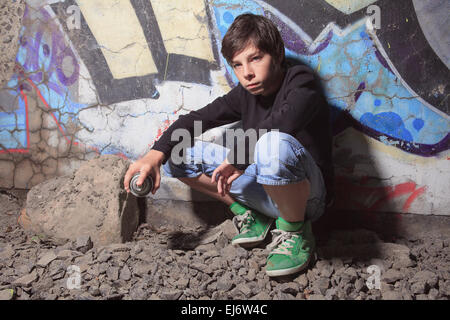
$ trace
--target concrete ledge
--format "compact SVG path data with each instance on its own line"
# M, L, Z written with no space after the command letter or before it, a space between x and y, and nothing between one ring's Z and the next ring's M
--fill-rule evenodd
M443 236L450 234L450 216L403 214L397 213L329 210L317 221L313 223L313 230L318 237L326 238L332 230L363 229L371 230L384 237L401 237L411 240L420 239L428 235ZM138 199L140 214L140 223L147 223L157 228L177 229L184 227L213 227L234 216L223 203L210 199L206 201L188 201L165 199L156 199L149 197ZM23 206L28 190L18 189L0 189L0 192L10 196L19 206ZM197 198L196 192L191 190L193 194L189 197Z
M332 230L359 229L365 229L373 231L386 238L401 237L411 240L422 238L428 234L439 235L450 235L450 217L446 216L391 213L329 210L317 221L313 223L313 230L318 237L326 238ZM233 216L226 205L216 201L206 201L198 202L174 200L167 200L147 198L145 206L141 205L141 209L145 212L143 220L155 227L160 228L177 229L184 226L191 227L208 227L217 225Z
M175 230L184 227L194 228L199 227L208 227L215 226L230 218L233 216L226 205L220 202L214 201L195 202L175 200L155 200L148 197L144 203L141 202L140 207L145 213L143 218L145 222L154 227L159 228L166 228L170 230Z
M330 210L323 215L318 221L314 223L314 229L317 234L325 237L331 230L342 229L357 229L361 228L374 231L378 234L387 238L394 237L402 237L409 240L417 240L431 233L435 236L445 236L450 234L450 216L427 215L409 214L382 212L341 211L334 211Z

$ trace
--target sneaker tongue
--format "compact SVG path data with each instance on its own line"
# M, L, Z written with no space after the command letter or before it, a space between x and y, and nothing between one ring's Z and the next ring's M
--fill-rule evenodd
M303 221L297 222L289 222L280 217L276 220L276 228L285 231L290 232L297 231L302 227L304 223Z

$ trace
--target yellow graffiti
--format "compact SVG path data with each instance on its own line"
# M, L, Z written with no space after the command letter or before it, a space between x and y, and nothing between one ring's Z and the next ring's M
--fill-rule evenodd
M84 0L76 0L84 17L104 56L113 78L120 79L158 73L158 70L152 55L152 44L148 43L130 0L117 0L113 2L109 0L98 0L94 1ZM180 0L148 0L152 6L167 53L184 55L210 61L215 61L207 23L208 19L204 0L192 0L188 1Z
M141 76L158 72L147 42L138 19L132 6L129 0L123 0L111 2L110 0L76 0L90 29L98 43L105 58L112 75L116 79L120 79L137 76Z
M214 61L213 51L211 45L210 36L208 30L205 4L204 0L148 0L150 1L158 23L167 52L173 54L180 54L210 61Z
M377 2L377 0L324 0L328 3L340 11L347 14L350 14L359 10L373 3Z

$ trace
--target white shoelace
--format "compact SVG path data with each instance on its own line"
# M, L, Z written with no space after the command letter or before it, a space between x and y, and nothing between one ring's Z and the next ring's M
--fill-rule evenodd
M251 210L247 210L244 214L234 216L232 221L238 233L243 233L248 230L247 229L250 221L254 220L253 216L251 214Z
M295 242L296 241L292 239L300 237L300 232L288 232L283 230L277 229L271 230L272 236L272 242L265 248L270 251L271 254L276 254L293 255L288 249L292 248Z

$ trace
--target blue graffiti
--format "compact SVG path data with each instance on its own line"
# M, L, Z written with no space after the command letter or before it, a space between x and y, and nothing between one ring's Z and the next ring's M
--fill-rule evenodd
M17 88L17 92L8 92L13 96L18 97L18 109L13 113L0 112L1 129L0 136L3 146L9 149L21 149L27 147L26 120L24 102L20 94L20 88L26 94L35 90L23 80L28 79L35 83L43 98L51 109L59 111L55 115L62 129L66 132L65 122L78 122L77 115L79 110L87 106L74 101L69 87L78 81L79 73L79 65L73 50L65 43L64 34L59 29L47 11L43 8L35 13L31 13L27 6L24 15L24 25L20 32L20 45L15 64L21 66L22 70L13 76L6 85L10 88ZM32 14L38 15L37 24L32 23ZM63 65L71 67L68 71Z
M412 142L413 138L410 132L406 129L404 124L402 120L399 115L393 112L383 112L375 115L368 112L363 115L360 119L360 122L364 125L371 127L375 122L378 130L391 136L397 138L401 139L405 141Z
M358 22L359 26L348 26L348 31L342 30L338 27L329 28L328 32L322 32L320 36L312 42L293 30L293 26L287 25L277 13L272 13L272 7L252 1L235 1L221 0L213 2L213 7L219 32L222 39L231 22L230 18L249 11L258 14L263 13L275 22L279 28L285 41L286 56L294 58L308 65L317 72L323 81L326 96L330 104L348 112L353 118L358 120L365 116L365 125L374 130L389 135L395 132L397 138L424 144L436 144L445 139L450 129L449 119L426 105L405 87L394 74L388 63L383 57L366 31L364 23ZM223 61L226 68L228 81L233 87L238 82L230 67ZM375 110L380 114L393 114L397 116L383 117L382 121L375 116L369 117ZM399 129L399 119L403 125Z

